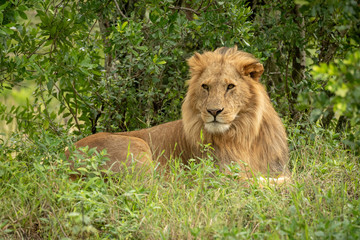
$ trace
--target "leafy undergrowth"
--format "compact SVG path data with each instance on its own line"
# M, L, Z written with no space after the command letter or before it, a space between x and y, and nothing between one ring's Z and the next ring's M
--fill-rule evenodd
M85 149L89 156L80 157L86 162L86 167L80 169L84 178L72 181L68 179L71 171L63 153L59 153L64 141L45 134L36 142L10 140L0 145L0 239L160 239L332 239L360 239L359 159L343 149L338 140L330 140L329 134L318 132L302 137L294 127L289 139L292 148L291 158L292 182L284 186L265 186L261 188L256 182L247 187L234 177L222 173L215 167L211 158L192 162L189 166L181 166L177 160L172 163L168 174L160 173L155 165L153 173L134 172L131 167L116 175L106 172L100 173L98 166L105 161L104 152L94 155Z

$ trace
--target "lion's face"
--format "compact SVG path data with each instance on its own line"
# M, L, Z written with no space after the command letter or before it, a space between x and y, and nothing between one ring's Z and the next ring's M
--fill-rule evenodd
M183 117L189 130L197 128L202 128L207 132L211 134L223 134L229 131L232 127L232 125L237 126L236 122L242 121L241 115L251 110L253 104L254 87L257 83L263 71L263 66L250 54L232 49L219 49L214 52L207 52L203 54L195 54L188 62L190 67L191 75L188 92L183 107Z
M238 113L244 108L250 97L250 87L242 77L235 67L231 64L224 64L220 65L215 62L207 67L196 82L197 93L196 104L196 109L199 113L204 124L204 129L210 133L222 133L230 129L232 122L238 117Z

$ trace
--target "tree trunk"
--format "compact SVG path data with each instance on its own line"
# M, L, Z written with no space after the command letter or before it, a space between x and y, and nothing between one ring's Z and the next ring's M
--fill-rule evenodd
M100 12L99 19L99 26L101 35L103 39L104 46L105 52L105 66L104 66L106 73L106 78L109 77L110 71L111 71L112 61L112 55L111 53L107 53L106 48L107 50L110 46L110 44L108 38L107 39L108 33L108 29L111 27L109 19L104 18Z

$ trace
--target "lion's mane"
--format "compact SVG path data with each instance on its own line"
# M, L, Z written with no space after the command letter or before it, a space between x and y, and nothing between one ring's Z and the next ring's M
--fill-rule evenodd
M275 111L266 92L259 79L263 71L263 66L251 54L240 51L235 48L220 48L213 52L206 52L202 54L197 53L187 61L190 68L191 78L188 82L188 92L182 106L182 112L184 131L185 136L190 145L197 146L201 141L200 136L203 131L203 142L211 143L215 151L215 154L221 164L227 164L231 162L237 162L244 166L248 170L265 174L288 174L287 166L288 160L288 148L287 139L284 127L278 115ZM195 105L200 91L198 82L205 69L218 75L222 70L223 66L228 64L232 65L237 69L242 80L248 87L250 91L244 91L243 104L244 108L239 111L229 130L222 133L214 134L207 132L204 128L204 124L198 110Z

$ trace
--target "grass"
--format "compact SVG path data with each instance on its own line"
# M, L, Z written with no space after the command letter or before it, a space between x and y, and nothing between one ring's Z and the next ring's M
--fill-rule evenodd
M171 166L171 172L165 175L155 170L153 174L143 174L129 170L116 175L105 174L101 175L97 166L107 159L101 153L92 157L91 153L82 159L87 165L82 171L86 178L73 181L69 180L70 169L61 150L67 139L61 139L44 134L37 142L8 142L1 145L0 158L0 239L177 239L360 239L359 159L341 148L341 144L336 140L330 140L326 134L317 132L305 138L297 133L298 129L294 127L289 138L292 147L291 158L292 182L286 186L266 186L262 188L255 182L246 187L234 177L219 172L210 158L194 162L188 166L181 166L176 160Z
M188 166L182 166L175 160L171 165L171 172L167 175L157 171L152 174L142 174L129 170L117 175L101 174L97 166L107 159L100 154L92 158L91 154L83 159L88 164L82 171L85 178L73 181L68 180L71 171L62 151L69 139L57 137L45 132L38 133L39 138L29 139L22 135L10 135L16 128L15 124L3 130L4 122L0 122L1 132L6 132L6 137L0 136L0 239L360 239L360 176L360 158L344 150L339 140L318 128L311 128L304 132L295 127L289 127L289 140L291 147L290 166L292 173L292 182L286 186L269 186L261 187L255 182L246 187L235 178L218 171L210 158L194 162ZM31 88L8 92L0 99L6 106L25 101L24 97L32 92ZM32 25L38 22L34 10L27 13Z

